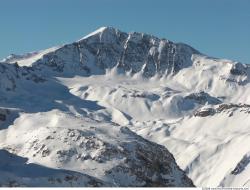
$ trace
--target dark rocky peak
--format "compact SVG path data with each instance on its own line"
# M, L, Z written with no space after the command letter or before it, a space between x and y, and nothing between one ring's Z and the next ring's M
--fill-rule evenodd
M191 58L193 54L198 54L199 52L188 45L182 44L177 44L165 39L160 39L151 35L137 32L127 33L123 32L111 27L103 27L74 43L65 45L62 47L45 55L32 65L41 70L50 66L52 71L57 73L57 75L76 75L74 74L86 75L105 74L106 69L111 69L116 67L120 73L131 72L132 74L140 72L145 77L151 77L157 74L161 76L166 75L174 75L183 68L191 66L192 62Z
M84 37L77 42L80 43L109 43L116 43L118 39L119 40L125 40L125 38L129 35L116 29L112 27L102 27ZM122 37L124 38L121 38Z
M232 64L232 69L231 67L230 73L233 75L246 75L248 74L249 66L246 65L239 62L238 62L234 64Z

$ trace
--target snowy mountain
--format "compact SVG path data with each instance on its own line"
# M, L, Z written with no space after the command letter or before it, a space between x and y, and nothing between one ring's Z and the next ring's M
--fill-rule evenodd
M199 186L250 186L249 146L244 145L249 143L250 126L249 121L250 105L249 66L241 63L228 60L209 57L185 44L173 42L143 33L126 33L110 27L103 27L74 43L22 55L12 55L0 62L0 145L1 163L9 163L0 165L0 174L4 177L0 184L4 186L190 186L194 185ZM38 175L32 175L35 169Z

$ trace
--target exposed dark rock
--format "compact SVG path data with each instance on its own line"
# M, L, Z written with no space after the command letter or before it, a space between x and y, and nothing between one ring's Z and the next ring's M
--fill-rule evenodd
M246 104L221 104L216 108L207 108L199 110L197 110L194 114L194 116L202 117L211 116L218 113L225 112L229 113L228 117L232 117L235 110L240 110L241 113L242 111L247 114L249 114L250 112L250 105Z
M231 174L236 175L240 174L243 170L244 172L244 170L250 162L250 156L244 156L241 161L237 164L236 168L231 172Z
M202 117L211 116L215 114L217 112L212 108L208 108L198 111L195 112L194 116Z
M199 52L188 45L172 42L164 39L160 39L151 35L135 32L127 34L111 27L107 27L93 35L71 44L66 45L53 52L46 54L39 60L33 64L33 67L41 69L45 66L50 67L60 75L60 72L72 71L82 75L99 74L105 73L105 70L113 68L117 66L120 72L131 71L131 73L135 73L142 72L145 77L151 77L157 74L162 75L166 74L171 75L176 74L181 69L192 65L192 61L191 58L193 54L198 54Z
M246 104L223 104L219 105L219 107L215 110L218 112L222 112L222 111L234 108L249 108L250 110L250 105Z
M202 91L198 93L193 93L189 95L184 97L186 99L194 100L198 102L200 104L204 104L206 103L214 105L222 103L220 102L222 101L217 98L211 96L207 93L203 91Z
M231 69L230 72L232 75L246 75L247 73L247 69L248 67L247 66L240 63L235 63L237 64L233 64Z

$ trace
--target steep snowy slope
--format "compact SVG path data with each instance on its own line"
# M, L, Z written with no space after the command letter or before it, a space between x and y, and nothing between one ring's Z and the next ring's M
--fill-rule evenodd
M44 55L52 51L56 51L54 50L59 49L59 47L53 47L51 48L37 52L33 52L22 55L18 55L12 54L6 58L2 60L2 62L11 63L16 63L21 66L29 66L33 63L39 59L41 59L43 55Z
M126 186L189 186L193 184L176 165L174 158L181 169L185 171L192 180L196 186L249 186L250 177L249 160L250 147L248 147L250 130L250 86L249 82L250 70L249 66L241 63L223 59L212 58L202 54L188 45L173 42L142 33L125 33L110 27L103 27L76 42L36 53L23 56L7 58L0 66L0 148L7 150L13 154L28 158L28 162L38 164L53 169L59 168L82 174L84 178L98 181L99 185ZM64 172L59 171L58 176L65 176ZM163 145L166 149L147 140ZM173 154L173 158L167 149Z
M68 187L75 186L111 186L111 184L106 184L101 181L90 176L75 172L64 170L48 168L40 165L35 164L27 163L28 158L23 158L10 153L5 150L0 150L0 176L1 174L0 183L0 187L20 187L34 186L38 187L39 186L43 187L46 186L50 187L55 186L70 186Z
M186 177L183 171L178 168L172 155L163 147L145 140L135 134L125 127L120 127L111 123L93 121L87 117L80 116L78 117L56 110L46 112L33 114L20 113L22 114L8 129L0 132L1 146L2 148L20 156L27 157L30 163L37 163L52 168L59 168L74 171L92 176L113 186L192 186L191 180ZM78 186L82 184L74 184Z

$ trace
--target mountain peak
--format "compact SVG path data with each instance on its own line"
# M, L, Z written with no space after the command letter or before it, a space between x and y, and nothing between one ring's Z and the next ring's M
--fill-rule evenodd
M85 39L90 38L94 36L99 36L103 34L104 33L113 33L113 34L118 30L112 27L106 26L102 26L104 27L101 27L85 36L78 41L81 41Z
M41 67L47 66L54 67L53 71L57 71L65 74L69 71L71 73L85 75L105 74L106 70L116 68L122 73L128 72L132 74L139 73L146 77L151 77L157 74L161 76L166 75L173 75L183 68L188 67L192 65L192 54L199 54L198 51L188 45L178 44L165 39L161 39L149 34L136 32L126 33L112 27L102 27L74 43L65 45L58 49L45 55L40 59L32 64Z
M59 47L52 48L40 52L27 54L14 59L14 58L5 59L5 62L12 63L16 62L20 66L38 66L40 71L42 67L52 67L52 72L56 71L61 73L64 75L71 73L70 75L80 74L81 75L86 75L105 74L107 69L118 68L119 72L125 73L128 72L132 74L139 73L146 77L151 77L155 75L173 75L183 68L188 67L192 65L192 56L195 54L200 54L197 50L187 45L175 43L165 39L161 39L149 34L137 32L123 32L115 28L109 26L101 27L76 42Z
M250 67L240 63L204 56L188 45L176 43L147 34L136 32L127 33L111 27L101 27L79 41L61 46L22 55L12 55L0 64L0 186L30 186L34 185L81 186L193 186L192 181L184 174L187 173L197 186L250 186L250 148L244 145L250 143L250 96Z

